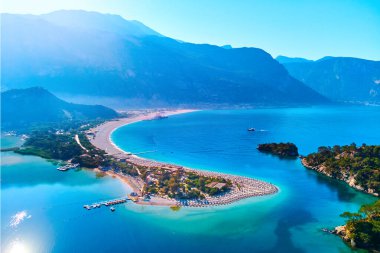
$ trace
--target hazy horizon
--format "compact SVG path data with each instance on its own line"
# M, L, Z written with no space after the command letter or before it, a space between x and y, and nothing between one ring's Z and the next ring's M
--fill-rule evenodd
M51 2L43 0L34 1L33 4L23 0L10 1L6 0L2 3L1 13L24 14L32 14L37 15L60 10L81 10L118 15L128 20L136 20L164 35L175 39L197 44L230 45L234 47L253 47L260 48L271 54L274 58L280 55L291 57L299 57L314 60L327 56L342 57L353 57L372 60L380 60L380 49L377 44L380 39L380 3L376 1L320 1L280 1L274 0L265 2L251 1L239 1L232 3L228 2L212 1L199 3L192 1L183 1L179 2L167 0L163 1L122 1L116 0L104 2L100 1L59 1Z

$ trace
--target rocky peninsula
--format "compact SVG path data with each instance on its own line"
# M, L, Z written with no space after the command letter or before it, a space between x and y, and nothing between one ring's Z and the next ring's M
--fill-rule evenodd
M346 212L340 215L347 220L345 225L336 227L332 232L340 237L353 248L360 248L368 250L371 252L380 252L380 209L380 199L371 204L362 205L358 212L354 213Z
M380 146L376 145L368 146L364 144L359 147L354 144L344 146L324 147L319 147L318 152L310 154L301 158L302 163L305 167L319 172L329 177L343 181L355 189L371 194L378 197L380 193Z

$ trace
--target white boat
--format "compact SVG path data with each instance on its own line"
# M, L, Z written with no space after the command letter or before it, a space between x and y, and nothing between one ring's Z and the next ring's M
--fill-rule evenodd
M160 113L158 113L151 119L153 120L157 120L164 119L168 118L168 116Z
M66 164L65 166L58 167L57 170L61 171L65 171L69 170L69 166L68 168Z
M79 166L79 163L75 163L77 164L71 164L67 166L70 168L75 168Z
M66 171L70 169L75 168L79 166L78 162L77 164L68 164L57 168L57 170L62 171Z

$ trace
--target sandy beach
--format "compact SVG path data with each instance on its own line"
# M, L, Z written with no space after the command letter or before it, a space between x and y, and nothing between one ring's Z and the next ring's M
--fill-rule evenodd
M93 145L98 148L106 151L110 155L115 155L128 154L119 148L112 142L111 137L113 131L122 126L123 126L141 121L154 119L158 114L158 112L148 112L125 118L118 119L116 120L108 121L90 130L95 134L95 138L91 139L90 140ZM184 110L179 110L163 111L159 113L159 115L162 116L169 116L197 111L198 110L192 110L188 109L188 110L182 109Z
M183 169L189 172L193 172L203 176L212 177L220 177L233 181L233 187L229 192L219 196L208 196L203 200L177 200L158 196L154 196L148 201L141 198L136 202L137 204L170 206L175 205L184 206L201 207L230 204L241 199L257 196L268 195L278 192L278 188L272 184L246 177L236 176L218 172L206 171L183 167ZM125 159L125 161L138 166L150 167L179 166L179 165L164 163L140 157L124 151L119 148L112 142L111 137L113 131L122 126L138 122L144 120L150 120L157 117L157 112L148 112L125 118L106 122L90 130L91 135L88 135L90 142L96 147L103 150L108 154L120 159ZM118 177L128 184L133 190L140 195L144 182L141 178L114 172L108 172L109 175ZM196 110L174 110L170 111L161 111L158 115L165 116L193 112Z

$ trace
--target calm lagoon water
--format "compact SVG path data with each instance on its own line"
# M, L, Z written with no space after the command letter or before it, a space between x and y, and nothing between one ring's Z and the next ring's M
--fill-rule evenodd
M117 179L109 177L97 178L94 172L86 170L69 171L65 173L57 171L55 165L38 157L22 156L10 152L2 153L1 168L2 211L1 216L2 252L217 252L353 252L338 237L321 232L320 228L331 228L344 222L338 215L345 211L356 211L361 204L372 202L375 198L356 191L344 185L302 167L299 160L287 160L256 152L257 144L267 142L291 141L297 144L302 155L316 150L318 146L355 143L380 144L380 107L317 107L309 108L265 109L229 111L205 111L173 116L165 120L145 121L122 127L113 133L112 138L116 144L125 150L135 152L156 150L141 156L202 169L221 171L258 178L280 186L280 192L275 195L244 200L228 206L201 209L193 208L183 208L177 213L166 207L144 207L129 203L118 207L114 214L105 208L87 211L81 206L100 200L122 196L131 191ZM259 131L247 132L247 127L254 127Z

